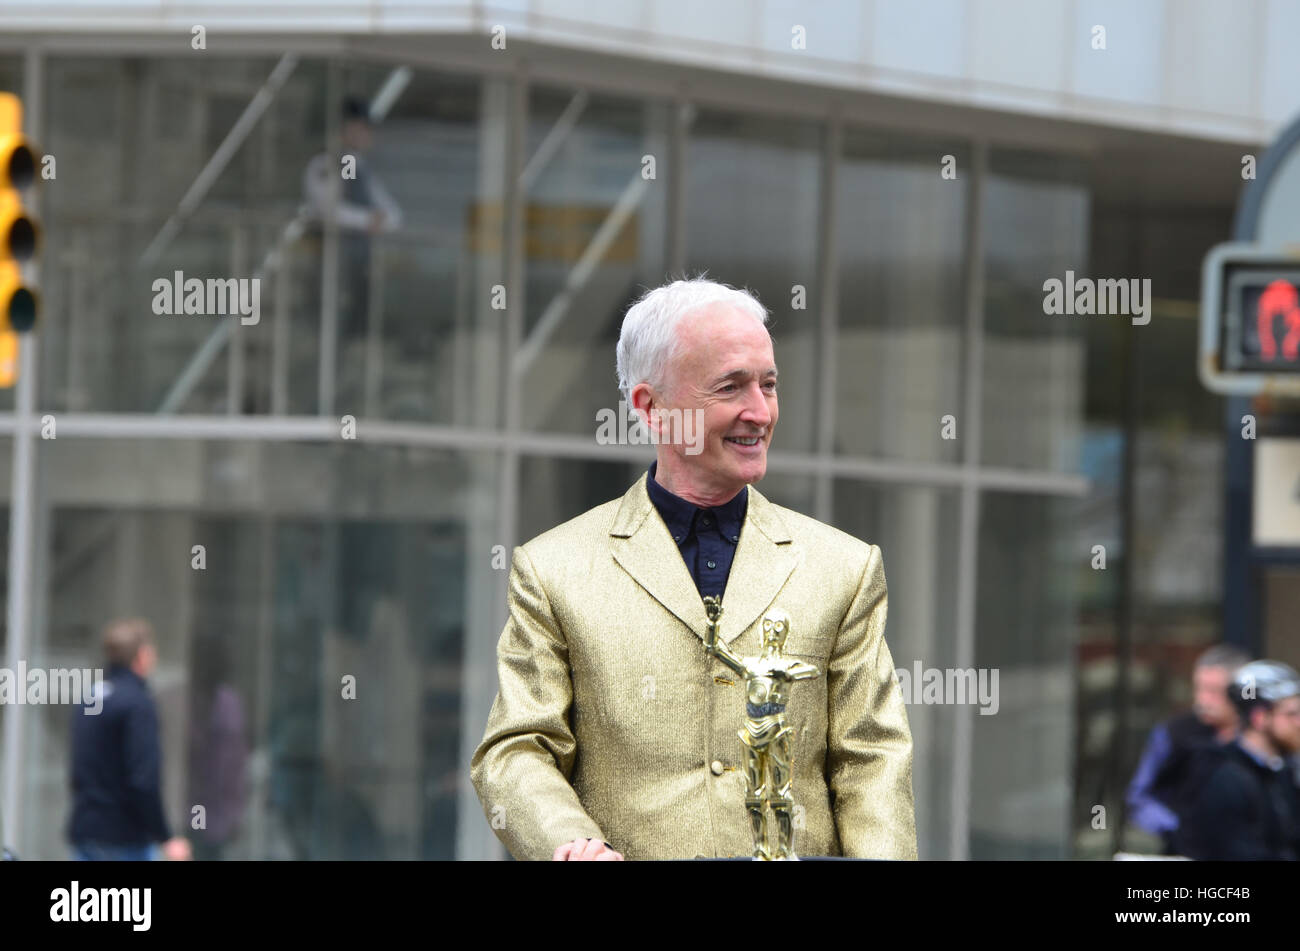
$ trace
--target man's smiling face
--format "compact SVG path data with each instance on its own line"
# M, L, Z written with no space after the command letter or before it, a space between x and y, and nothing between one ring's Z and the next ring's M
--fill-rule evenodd
M767 328L753 316L729 304L711 304L687 316L678 326L679 344L677 359L666 369L664 408L681 408L683 416L696 409L703 413L702 452L690 455L682 441L660 445L656 480L674 493L701 506L719 505L735 496L744 486L762 480L766 470L766 454L778 416L777 375L772 344Z

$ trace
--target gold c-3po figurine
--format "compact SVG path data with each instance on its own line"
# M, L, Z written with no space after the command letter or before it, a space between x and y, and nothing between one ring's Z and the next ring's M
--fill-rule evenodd
M792 757L795 729L787 724L785 706L791 682L819 677L819 668L805 662L787 659L782 652L791 622L783 611L774 610L765 614L762 621L763 653L757 657L739 657L717 639L718 625L722 610L720 596L708 596L703 599L709 621L705 639L706 651L720 660L745 680L747 719L739 735L746 752L746 804L751 824L755 860L792 860L797 858L793 851ZM774 856L768 845L766 804L770 804L777 823L777 848Z

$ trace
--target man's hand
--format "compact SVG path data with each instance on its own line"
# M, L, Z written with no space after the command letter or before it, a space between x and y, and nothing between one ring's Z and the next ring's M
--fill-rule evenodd
M576 861L589 860L620 861L624 860L624 856L606 845L603 841L594 839L580 838L558 846L553 855L553 861Z
M171 861L190 861L192 857L191 847L189 842L185 837L177 836L163 843L162 850L165 859Z

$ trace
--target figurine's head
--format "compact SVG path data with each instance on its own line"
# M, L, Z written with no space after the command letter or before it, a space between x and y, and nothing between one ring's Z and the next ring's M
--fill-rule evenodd
M790 625L789 618L785 612L778 610L773 610L764 615L762 622L763 648L768 649L773 648L778 652L783 649Z

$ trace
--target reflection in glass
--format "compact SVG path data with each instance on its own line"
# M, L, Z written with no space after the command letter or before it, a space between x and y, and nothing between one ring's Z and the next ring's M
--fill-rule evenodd
M79 187L48 190L44 286L48 291L42 402L52 409L137 412L338 414L460 424L497 422L495 348L502 322L488 306L490 289L502 282L500 224L483 210L500 203L504 182L499 156L505 134L506 82L415 72L367 123L362 122L396 70L304 60L294 65L225 165L211 162L270 77L285 66L274 59L95 59L49 58L45 149L58 155L60 172ZM204 296L201 313L161 314L159 305L196 281L250 281L239 311L223 296ZM338 184L338 253L330 257L322 194ZM322 368L324 312L336 313L335 360ZM209 166L218 172L196 204L181 206ZM347 213L374 205L393 212L372 224ZM334 397L322 407L321 390Z
M954 144L919 141L849 128L839 171L836 219L840 316L837 342L836 406L855 410L836 414L835 449L840 454L886 456L930 462L959 462L960 441L940 439L940 419L947 414L959 415L963 405L962 363L965 316L963 273L969 160L965 149ZM956 178L943 177L940 156L952 156Z
M979 576L976 609L976 667L999 670L999 706L996 715L974 715L970 821L970 858L975 859L1058 859L1067 857L1073 751L1074 675L1073 655L1077 620L1077 589L1091 565L1075 546L1071 527L1078 512L1074 499L986 491L982 498L978 552Z
M886 640L896 667L914 679L918 664L921 670L949 668L955 661L958 494L955 490L874 485L856 480L838 479L834 485L835 509L832 523L838 528L881 549L888 590ZM914 749L913 780L920 859L949 859L952 811L954 707L922 703L923 695L905 696Z
M617 410L621 398L615 384L615 350L623 316L635 298L664 280L667 133L668 109L664 103L617 99L540 86L531 91L525 183L524 232L527 311L521 353L516 362L523 428L593 435L598 411Z
M424 449L266 443L192 443L122 440L49 440L41 448L50 507L46 590L32 663L84 666L98 661L98 632L106 619L127 613L148 616L158 632L159 665L151 683L158 705L164 744L164 793L170 821L189 835L200 858L455 858L466 760L461 755L466 631L471 619L494 607L497 593L487 540L497 535L494 463L487 457ZM24 773L32 855L63 855L61 832L68 805L66 711L48 708L29 718L28 761L43 764ZM190 829L193 805L204 805L206 829Z
M1064 283L1070 270L1077 277L1092 277L1088 265L1090 194L1075 163L1049 156L994 152L983 198L983 238L985 249L985 323L981 462L988 466L1033 468L1062 472L1078 472L1084 402L1086 321L1130 319L1117 316L1069 316L1044 313L1044 283L1052 278Z

